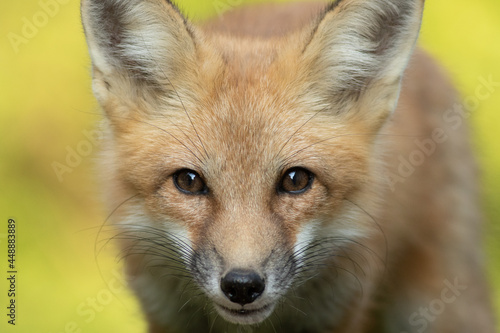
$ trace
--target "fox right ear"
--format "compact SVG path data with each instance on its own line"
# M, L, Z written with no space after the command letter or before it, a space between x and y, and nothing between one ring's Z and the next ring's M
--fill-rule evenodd
M95 95L107 113L114 111L117 103L138 103L141 99L150 102L156 98L168 98L179 85L184 85L182 91L191 91L185 85L195 81L191 76L196 72L196 50L195 33L174 5L168 0L81 0L82 19L93 66L93 87Z
M424 0L337 0L327 8L312 32L311 36L303 51L304 67L310 77L309 90L316 94L314 100L331 107L339 114L357 116L372 122L375 128L381 124L394 109L398 99L401 79L415 45L419 31L424 3Z

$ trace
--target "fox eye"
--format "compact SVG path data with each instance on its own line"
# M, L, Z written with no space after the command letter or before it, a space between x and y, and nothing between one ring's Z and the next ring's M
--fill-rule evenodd
M286 171L280 182L279 187L279 191L284 193L295 194L300 194L305 192L311 188L314 178L313 174L309 170L302 168L298 167L294 167Z
M209 191L205 183L201 177L198 173L192 170L187 169L183 169L176 172L173 176L173 180L175 185L179 191L185 194L196 195L206 194Z

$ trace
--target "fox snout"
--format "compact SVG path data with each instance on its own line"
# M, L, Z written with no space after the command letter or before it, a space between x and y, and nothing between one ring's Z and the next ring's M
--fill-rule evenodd
M271 314L277 302L293 282L296 269L296 259L293 254L293 245L283 240L274 242L261 230L265 227L265 222L253 221L253 228L243 228L243 224L233 221L224 227L220 225L223 221L214 222L214 231L208 230L204 238L209 240L194 251L194 257L190 269L197 284L205 293L210 301L214 306L220 316L233 323L240 324L256 324L261 322ZM272 230L272 224L268 223L267 228ZM224 233L220 233L221 228L225 229Z
M261 272L252 269L238 268L232 269L224 273L215 288L218 289L211 292L207 292L215 308L219 314L228 321L237 324L255 324L260 323L273 313L272 312L281 295L285 294L293 277L293 269L271 269L267 266L265 271ZM203 282L205 289L210 288L210 284L209 280Z
M220 282L220 288L225 296L234 306L226 306L219 304L215 306L219 313L228 321L238 324L250 324L259 323L271 313L274 307L274 300L260 301L266 289L266 285L265 278L260 274L253 270L239 269L234 269L224 275Z
M254 271L241 269L235 269L230 271L222 278L220 283L221 289L226 297L232 302L243 306L253 302L262 295L265 289L265 280L261 275Z

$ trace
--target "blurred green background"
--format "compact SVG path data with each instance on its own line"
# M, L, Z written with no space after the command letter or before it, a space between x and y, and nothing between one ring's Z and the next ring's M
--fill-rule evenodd
M0 332L60 333L67 332L143 332L145 328L139 309L123 285L112 249L105 248L96 260L94 248L98 228L108 214L100 203L99 188L93 174L98 147L88 136L99 120L97 105L91 93L89 59L80 22L78 0L57 0L57 6L44 6L52 0L4 1L0 2L0 240L0 310ZM429 0L426 6L420 44L438 59L448 71L465 99L472 101L482 78L500 82L500 2L496 0L465 0L443 1ZM483 169L484 206L487 223L485 233L489 277L496 309L500 309L500 241L500 211L498 207L500 183L500 86L490 96L473 105L472 122L475 148ZM7 289L6 272L6 238L8 218L15 218L18 232L17 323L15 327L6 324ZM245 0L177 0L181 8L194 20L206 19ZM71 168L58 176L54 170L54 163L67 164L67 156L78 150L85 153L70 160Z

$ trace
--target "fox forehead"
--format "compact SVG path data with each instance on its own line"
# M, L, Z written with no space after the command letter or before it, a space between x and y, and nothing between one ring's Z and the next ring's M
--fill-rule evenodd
M163 169L170 173L182 168L193 169L209 177L224 179L221 175L232 176L226 179L240 179L251 178L255 187L275 180L279 173L290 167L299 166L315 169L342 169L360 159L364 152L365 131L355 124L346 124L336 119L327 111L312 111L299 101L297 96L287 95L285 91L272 91L270 80L269 84L243 87L221 85L219 91L209 93L198 103L184 103L182 107L167 116L157 115L154 119L146 118L140 121L130 120L122 145L124 153L123 161L129 160L133 167L127 169L137 169L137 165L146 164L158 172Z
M224 189L223 193L237 197L275 188L279 176L288 168L296 166L306 167L314 173L322 175L326 182L335 182L336 188L348 187L364 174L366 166L367 131L362 125L345 117L337 116L331 106L327 107L318 102L308 88L304 73L297 66L301 54L293 47L278 43L266 43L255 40L247 40L242 43L233 44L228 37L218 43L208 44L210 49L219 44L217 56L200 56L200 69L195 82L191 82L189 91L173 82L176 92L167 98L160 96L150 103L155 112L149 109L135 112L136 118L125 121L117 141L121 148L122 171L146 193L151 193L164 178L183 168L193 169L205 177L210 186Z

